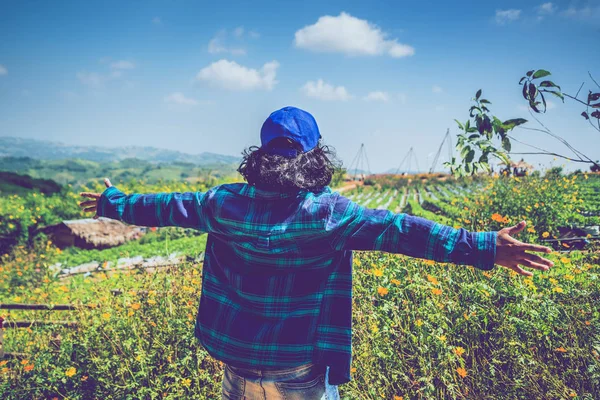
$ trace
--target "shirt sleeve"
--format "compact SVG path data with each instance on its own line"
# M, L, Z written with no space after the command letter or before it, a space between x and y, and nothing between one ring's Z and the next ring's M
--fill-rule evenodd
M405 214L396 214L388 210L378 210L365 208L338 194L333 203L327 229L330 234L330 244L336 250L376 250L394 253L399 253L414 257L465 265L472 265L478 269L491 270L494 266L497 232L469 232L464 229L455 229L426 219Z
M196 229L205 232L209 230L207 199L209 193L193 192L178 193L138 194L126 195L113 186L106 189L102 194L98 202L97 211L98 216L119 220L133 225L154 227L173 226Z

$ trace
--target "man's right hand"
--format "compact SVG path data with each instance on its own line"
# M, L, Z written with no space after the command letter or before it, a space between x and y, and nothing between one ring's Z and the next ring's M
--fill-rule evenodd
M522 221L514 226L500 230L498 233L496 245L496 254L495 263L510 269L522 275L529 276L533 276L532 272L524 270L519 265L544 271L555 265L552 261L527 251L549 253L553 252L550 248L543 246L524 243L513 238L511 235L515 235L522 231L526 225L526 221Z
M101 196L101 193L81 192L80 196L91 199L93 200L88 200L84 201L79 204L81 208L82 208L84 212L94 212L93 219L98 219L97 210L98 201ZM109 179L105 177L104 181L106 188L112 187L112 185Z

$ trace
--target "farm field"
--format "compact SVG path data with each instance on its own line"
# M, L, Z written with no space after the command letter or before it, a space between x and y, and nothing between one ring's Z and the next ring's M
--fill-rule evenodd
M481 178L461 180L420 177L376 176L343 195L366 207L405 212L467 230L497 230L525 219L528 224L520 239L554 246L554 268L526 279L500 267L488 272L392 254L357 252L354 259L353 380L339 389L342 399L455 399L486 398L595 399L600 397L600 260L597 227L600 223L600 174L553 175L542 176ZM77 206L79 189L66 187L62 192L48 195L35 191L20 195L0 196L0 236L3 240L0 264L0 316L4 321L3 350L12 356L0 359L0 397L8 399L73 399L220 398L223 365L208 355L192 335L201 290L202 274L201 255L207 236L170 227L148 232L142 239L104 250L59 249L38 230L43 226L83 216ZM118 270L109 268L124 257L179 257L184 261L149 271L139 268ZM206 190L186 182L161 182L153 185L137 181L117 186L127 192ZM5 304L72 304L73 310L3 310ZM101 267L85 274L62 276L59 271L94 261ZM12 329L17 321L76 321L78 326L34 325ZM587 227L579 241L560 240L568 229Z

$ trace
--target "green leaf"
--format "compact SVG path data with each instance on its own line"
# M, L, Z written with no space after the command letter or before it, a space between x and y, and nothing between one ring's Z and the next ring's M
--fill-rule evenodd
M481 102L479 103L484 104L491 104L491 102L486 99L483 99L479 101Z
M548 71L541 69L539 70L537 70L533 75L533 79L537 79L546 76L550 75L552 74Z
M480 135L478 134L473 134L468 137L469 140L473 140L480 137Z
M539 87L555 87L561 90L560 86L559 86L555 84L551 81L545 80L547 81L542 81L539 85Z
M480 88L476 93L476 100L480 100L479 99L482 93L482 91Z
M465 162L470 163L473 161L475 155L475 151L471 149L467 154L465 160Z
M465 159L470 151L472 151L470 147L471 146L465 146L461 151L461 156L464 160Z
M522 118L517 118L515 119L511 119L503 122L502 124L504 129L508 131L513 129L517 126L521 125L527 122L528 121Z
M473 133L478 131L479 130L475 127L470 127L467 131L467 133Z
M454 119L455 121L458 125L461 130L464 130L464 126L456 119Z
M563 102L564 104L564 95L560 92L553 91L549 90L542 89L541 91L543 92L550 93L561 99Z
M511 150L511 143L509 138L508 137L504 137L504 138L502 141L502 147L508 152L512 151Z

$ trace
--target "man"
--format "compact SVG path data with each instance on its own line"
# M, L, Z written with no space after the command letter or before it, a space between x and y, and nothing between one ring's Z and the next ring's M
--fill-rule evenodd
M406 254L410 256L469 265L488 271L497 263L524 275L532 275L518 265L544 270L552 266L552 262L526 251L551 252L545 247L521 243L510 236L525 228L525 222L498 232L470 232L445 226L417 217L361 207L329 188L334 169L331 150L321 145L319 129L311 114L293 107L286 107L272 113L263 124L261 131L261 147L246 149L239 171L248 182L218 186L204 193L123 194L105 179L107 188L102 194L82 193L91 199L80 204L85 210L103 216L142 226L179 226L208 232L203 272L202 292L194 334L213 357L225 363L222 395L224 399L339 399L337 386L350 381L352 301L352 250L374 250Z

